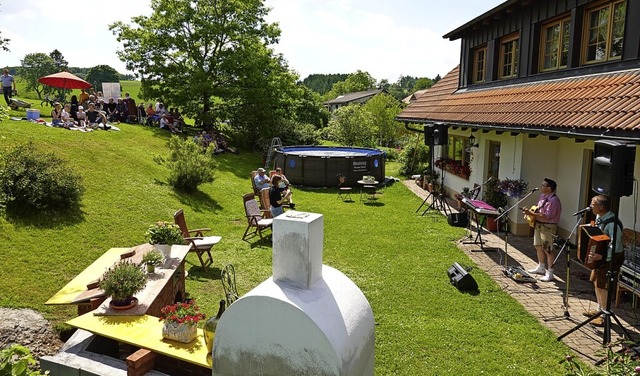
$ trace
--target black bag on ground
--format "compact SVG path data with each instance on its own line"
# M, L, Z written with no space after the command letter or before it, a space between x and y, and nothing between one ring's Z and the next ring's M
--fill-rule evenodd
M469 221L468 217L468 213L464 212L466 213L452 213L448 215L448 224L455 227L465 227L468 225Z

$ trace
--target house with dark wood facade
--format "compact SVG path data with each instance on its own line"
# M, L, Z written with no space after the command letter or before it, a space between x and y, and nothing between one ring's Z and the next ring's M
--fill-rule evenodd
M557 193L563 203L563 213L559 226L561 235L566 236L574 226L575 218L571 214L588 205L594 193L592 189L594 148L597 140L610 140L618 142L640 143L640 0L508 0L443 36L448 39L461 41L460 64L407 107L397 118L409 129L421 131L425 125L443 127L447 132L447 141L435 148L436 158L445 158L467 167L470 174L458 174L454 171L442 171L447 194L459 192L475 183L482 184L489 177L523 179L529 183L529 188L536 188L546 176L558 182ZM634 202L639 188L634 180L632 196L622 196L614 209L627 228L639 229L634 220L639 212ZM510 230L518 235L528 233L528 226L518 209L509 212ZM636 149L632 176L638 176L640 165ZM535 205L538 194L534 192L521 206Z

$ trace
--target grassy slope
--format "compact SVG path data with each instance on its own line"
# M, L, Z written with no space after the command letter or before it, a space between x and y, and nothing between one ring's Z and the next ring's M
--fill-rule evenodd
M448 226L444 217L434 213L421 218L413 213L421 201L400 183L386 188L378 206L340 202L334 190L296 190L296 203L301 210L322 213L325 217L324 262L344 272L362 289L372 306L376 320L376 375L474 375L483 373L493 375L537 375L560 374L562 369L557 363L568 350L481 270L472 272L482 291L477 295L459 293L448 281L446 270L454 262L473 264L453 243L463 235L463 230ZM214 271L202 273L193 254L188 257L188 290L210 315L216 311L216 303L223 295L218 272L227 262L236 265L238 291L243 294L271 275L271 248L269 243L250 243L240 240L245 228L241 194L251 191L247 174L259 164L258 156L248 153L217 156L216 182L202 186L200 192L192 196L178 195L165 184L167 171L153 162L153 155L166 153L167 133L158 130L121 124L122 132L94 132L86 134L39 126L24 122L6 121L0 124L0 149L32 139L41 149L53 151L68 161L83 177L87 189L80 218L42 218L26 222L0 217L0 235L3 282L0 286L0 307L30 307L41 311L58 322L69 318L75 311L70 308L42 305L46 300L108 248L130 246L144 242L144 233L148 225L158 220L171 220L175 209L184 208L190 227L210 227L224 239L214 250Z

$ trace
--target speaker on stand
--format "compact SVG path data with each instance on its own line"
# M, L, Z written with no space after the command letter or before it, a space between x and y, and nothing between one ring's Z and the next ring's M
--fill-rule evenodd
M445 124L440 123L436 123L433 127L433 136L434 144L437 145L447 145L448 143L448 126Z
M617 141L607 140L595 141L594 155L592 167L592 190L597 193L613 197L630 196L633 192L633 181L635 154L636 150L635 145Z

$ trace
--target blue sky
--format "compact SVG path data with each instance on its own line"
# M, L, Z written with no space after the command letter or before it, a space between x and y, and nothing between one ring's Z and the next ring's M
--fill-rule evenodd
M282 33L279 44L273 48L285 56L291 68L303 78L312 73L351 73L357 70L367 71L378 80L385 78L394 83L401 75L435 77L438 73L442 76L458 65L460 42L444 40L441 36L499 4L504 0L452 0L443 3L427 0L266 0L266 5L272 8L268 21L279 23ZM101 64L107 64L124 73L125 66L114 54L120 47L107 25L117 20L129 22L131 17L150 13L149 0L110 0L87 7L87 3L74 0L0 0L0 29L3 37L11 39L9 52L0 51L0 66L20 65L20 60L28 53L40 52L49 53L55 49L60 51L71 66L90 67ZM83 10L78 10L78 4L82 4Z

